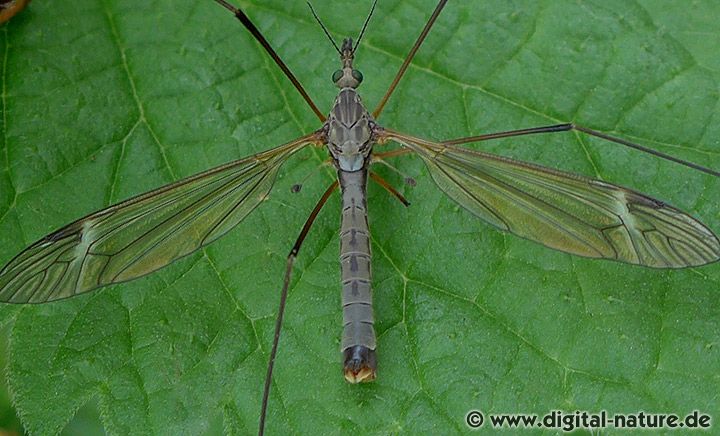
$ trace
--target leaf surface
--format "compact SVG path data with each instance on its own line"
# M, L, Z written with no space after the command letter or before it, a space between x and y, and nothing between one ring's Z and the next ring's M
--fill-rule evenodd
M720 389L720 265L676 271L662 271L574 257L496 231L442 196L418 158L402 157L392 162L419 182L415 188L402 185L402 177L382 167L377 170L413 202L407 210L375 184L370 186L369 201L379 365L377 383L351 387L342 379L339 346L341 316L338 253L339 200L332 199L313 228L296 264L270 402L268 433L319 434L465 432L466 411L546 413L554 409L623 412L647 411L685 413L696 409L720 417L717 394ZM212 2L81 0L70 6L37 1L1 29L3 134L0 147L0 264L52 230L102 207L219 164L279 145L319 127L318 120L249 34L224 10ZM109 434L192 434L212 432L218 419L230 434L254 433L285 258L303 223L334 173L318 166L326 157L325 150L309 149L298 153L281 171L271 197L232 232L205 249L147 277L59 303L28 307L0 305L0 325L9 324L8 385L26 429L42 435L61 431L82 405L97 400L103 424ZM720 108L717 18L720 6L710 0L685 6L619 1L521 1L450 2L379 121L399 131L433 140L572 121L717 169L720 165ZM720 180L587 136L568 133L509 139L475 145L480 149L625 185L692 213L716 232L720 231ZM329 109L336 91L329 80L338 58L303 2L245 1L242 5L323 110ZM433 8L433 0L380 1L355 62L366 76L360 91L370 109L379 100ZM315 1L314 6L335 39L357 35L371 2ZM299 195L289 190L314 171Z

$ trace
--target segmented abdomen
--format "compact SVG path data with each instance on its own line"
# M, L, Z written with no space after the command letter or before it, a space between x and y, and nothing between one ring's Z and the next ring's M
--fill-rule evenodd
M343 352L352 347L361 346L374 351L376 347L376 340L373 324L374 320L373 316L371 282L371 262L370 239L367 217L366 196L367 170L352 172L339 171L343 207L342 212L340 237L341 241L340 259L343 294L342 293L343 315L343 334L341 348Z

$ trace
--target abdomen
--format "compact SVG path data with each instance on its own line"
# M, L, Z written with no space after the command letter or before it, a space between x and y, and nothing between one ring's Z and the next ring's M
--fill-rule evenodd
M353 172L337 171L342 191L341 245L340 256L342 285L343 329L341 348L344 358L344 371L346 380L352 383L371 381L375 378L376 366L376 338L373 325L374 321L372 304L370 236L367 218L366 196L367 178L367 169Z

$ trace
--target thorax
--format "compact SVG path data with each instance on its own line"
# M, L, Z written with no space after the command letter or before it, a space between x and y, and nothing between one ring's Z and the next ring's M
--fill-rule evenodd
M356 90L352 88L341 88L326 122L327 146L339 171L353 172L366 168L369 163L374 142L374 121L371 115L364 106Z

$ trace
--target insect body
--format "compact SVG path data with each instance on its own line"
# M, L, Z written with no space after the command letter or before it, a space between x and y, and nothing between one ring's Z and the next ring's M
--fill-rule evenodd
M344 356L344 376L349 382L368 381L375 379L376 361L375 351L376 343L372 303L370 238L367 214L367 180L373 145L376 135L374 131L375 124L355 89L361 83L352 66L353 54L352 39L346 39L342 45L343 68L335 81L340 90L324 128L328 148L335 164L342 193L341 242L340 258L342 271L343 331L341 348Z

